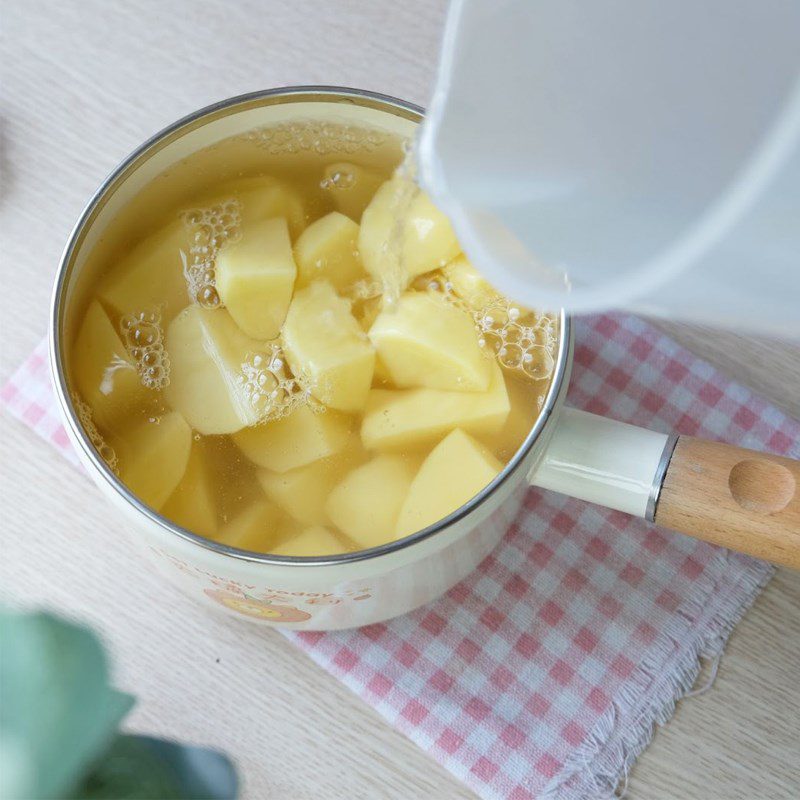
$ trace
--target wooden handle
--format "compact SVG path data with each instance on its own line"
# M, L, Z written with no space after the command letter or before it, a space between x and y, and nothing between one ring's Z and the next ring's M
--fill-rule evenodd
M682 436L678 440L664 479L656 508L654 521L658 524L703 540L796 569L800 569L800 461L740 448L724 444Z

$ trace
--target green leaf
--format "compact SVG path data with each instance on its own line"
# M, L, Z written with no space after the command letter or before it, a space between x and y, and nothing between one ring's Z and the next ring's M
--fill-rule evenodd
M107 662L98 638L87 629L43 613L0 612L0 765L13 764L14 768L0 772L0 798L34 797L43 800L64 796L79 782L88 768L106 750L119 722L133 704L133 698L109 688Z
M185 746L148 737L121 735L72 797L82 800L233 800L237 793L237 779L233 765L224 755L207 749Z

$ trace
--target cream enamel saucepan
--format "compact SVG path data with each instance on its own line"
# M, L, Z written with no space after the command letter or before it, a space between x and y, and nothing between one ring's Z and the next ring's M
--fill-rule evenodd
M67 244L56 280L51 314L50 351L55 386L68 433L86 469L103 492L120 510L121 523L144 548L157 568L188 595L209 606L265 623L301 629L333 629L360 626L400 615L439 596L471 572L499 541L519 510L529 484L561 492L778 563L800 568L800 462L721 444L654 432L564 407L572 357L572 331L568 316L560 316L560 339L552 381L540 415L522 447L497 478L465 506L429 528L384 546L338 556L312 558L278 557L237 550L203 538L174 525L134 497L97 454L80 423L71 396L64 344L71 340L82 292L91 281L86 259L118 211L153 178L188 155L226 138L257 128L301 119L379 129L410 138L422 117L421 109L389 97L349 89L302 87L266 91L227 100L184 118L148 141L117 168L87 205Z

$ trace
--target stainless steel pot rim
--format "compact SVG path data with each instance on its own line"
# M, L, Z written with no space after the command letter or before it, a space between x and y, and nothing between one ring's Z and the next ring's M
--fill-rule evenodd
M242 550L205 538L171 522L133 495L95 450L79 421L69 393L63 356L62 320L64 313L64 292L71 274L78 243L91 218L106 196L153 148L182 131L222 112L234 112L237 107L273 99L277 102L333 102L350 101L369 105L389 112L391 108L419 121L425 113L422 108L394 97L370 91L334 86L290 86L243 94L212 104L184 117L155 134L120 163L103 182L86 205L70 235L60 261L52 295L49 337L49 351L53 382L57 398L72 433L88 460L111 488L148 519L166 531L200 547L240 561L303 567L333 566L373 559L403 550L431 537L468 515L493 493L519 469L553 413L568 374L572 334L570 318L561 310L559 344L551 383L538 418L522 446L498 476L466 504L438 522L411 535L373 548L338 555L311 557L277 556Z

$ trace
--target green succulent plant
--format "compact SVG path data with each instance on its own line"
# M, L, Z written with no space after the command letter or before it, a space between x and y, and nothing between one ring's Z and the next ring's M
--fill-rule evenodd
M237 776L230 760L218 752L118 731L118 725L134 703L134 698L109 686L107 658L97 637L88 629L46 613L20 613L0 610L0 800L227 800L237 797Z

